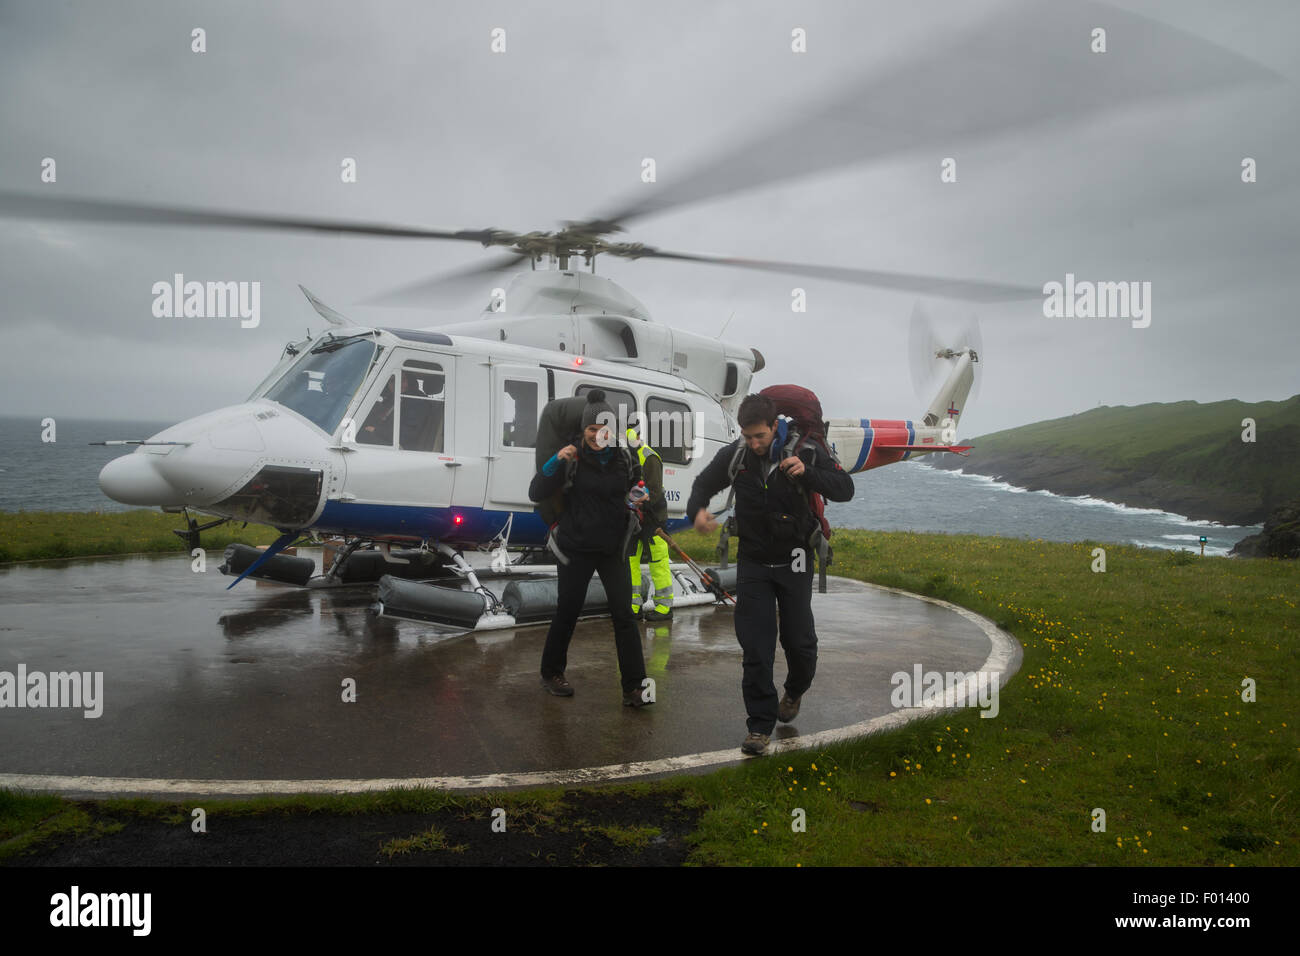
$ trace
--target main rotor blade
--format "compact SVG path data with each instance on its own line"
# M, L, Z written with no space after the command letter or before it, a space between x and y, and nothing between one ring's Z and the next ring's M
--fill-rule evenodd
M806 119L785 122L728 150L679 179L660 166L658 184L641 187L637 199L585 224L609 232L634 219L762 186L855 164L881 161L903 152L923 148L933 150L936 177L940 159L978 141L1051 121L1062 122L1165 97L1187 96L1277 77L1271 70L1197 36L1129 12L1096 2L1047 3L1042 0L1016 0L975 26L947 40L938 39L920 56L866 75L822 108L813 107ZM1094 29L1106 30L1106 52L1093 52Z
M242 213L231 213L212 210L65 197L56 195L28 194L0 191L0 216L46 220L165 225L193 225L295 231L340 233L369 236L462 240L482 243L492 238L493 230L442 230L375 223Z
M510 269L527 260L528 256L515 255L504 257L497 257L482 264L453 271L430 278L417 281L388 292L377 294L366 299L360 304L397 307L428 307L436 297L460 298L479 292L487 292L485 278L492 273Z
M706 256L647 249L639 258L660 258L806 276L894 290L969 301L988 302L1042 298L1042 289L1005 284L855 268L752 259Z

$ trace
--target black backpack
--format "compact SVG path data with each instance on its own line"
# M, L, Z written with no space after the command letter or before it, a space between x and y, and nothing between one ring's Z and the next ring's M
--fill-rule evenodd
M552 400L544 408L539 420L535 454L535 468L540 472L544 464L566 445L575 445L581 454L582 440L582 413L589 399L584 395ZM576 457L571 461L561 463L565 468L565 481L557 492L536 506L537 511L548 526L553 526L564 512L564 494L572 487L577 465ZM640 463L625 445L619 443L616 448L624 457L633 484L642 477Z

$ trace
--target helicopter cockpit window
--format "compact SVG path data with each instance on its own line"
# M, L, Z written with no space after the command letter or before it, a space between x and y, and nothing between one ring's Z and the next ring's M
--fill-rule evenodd
M536 442L538 418L539 387L537 382L506 379L501 397L501 419L503 423L502 446L507 447L532 448Z
M370 367L377 346L369 338L360 335L321 341L285 371L283 375L263 396L295 411L328 433L333 433Z
M286 344L276 365L245 401L251 402L260 397L277 381L283 376L285 369L299 360L303 351L312 344L312 340L309 338L299 342L291 342Z
M436 363L408 361L401 368L401 393L398 428L400 449L441 453L444 449L444 434L446 397L444 393L445 377L442 367Z
M357 443L391 446L393 442L396 405L394 397L396 376L390 376L381 393L372 407L356 437Z

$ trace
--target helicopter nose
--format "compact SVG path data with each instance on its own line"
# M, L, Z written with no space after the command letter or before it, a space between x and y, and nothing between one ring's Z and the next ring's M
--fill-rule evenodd
M108 497L125 504L151 506L172 506L184 503L177 491L157 470L154 463L156 456L145 454L133 453L114 459L104 466L99 475L99 483L102 490Z

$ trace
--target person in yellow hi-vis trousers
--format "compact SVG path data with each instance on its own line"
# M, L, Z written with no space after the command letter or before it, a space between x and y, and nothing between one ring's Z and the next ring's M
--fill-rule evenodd
M647 621L664 621L672 618L673 585L669 562L669 551L666 542L653 532L667 520L667 507L663 487L662 459L656 451L641 440L635 428L629 428L626 433L629 445L638 455L649 497L641 509L646 518L635 552L629 558L634 612L640 612L645 596L640 569L642 553L648 548L650 573L654 588L654 606L644 612Z

